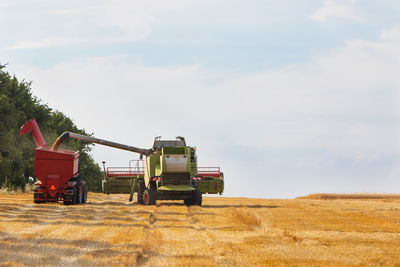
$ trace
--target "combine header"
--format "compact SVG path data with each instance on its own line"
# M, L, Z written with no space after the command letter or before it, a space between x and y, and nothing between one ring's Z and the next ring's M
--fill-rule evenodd
M135 183L135 179L144 179L145 168L143 160L131 160L129 163L129 167L105 167L105 162L103 161L105 177L102 182L102 191L106 194L122 194L134 192L138 192L138 187L132 189L132 183ZM197 185L200 191L204 194L206 193L211 194L222 194L224 188L223 177L223 173L221 172L219 167L197 167L197 175L192 178L192 180L197 181ZM129 201L132 201L132 195ZM163 179L159 178L160 182ZM133 162L136 164L131 164Z
M102 182L102 189L103 193L108 194L113 194L124 193L129 194L131 191L131 186L132 178L139 178L143 179L145 170L143 160L131 160L129 163L129 167L105 167L105 161L103 161L104 174L105 174L104 178Z
M202 205L202 193L222 194L224 187L224 179L219 167L203 168L198 168L197 163L196 148L187 146L184 137L178 137L174 140L163 140L159 137L154 138L152 148L148 149L137 148L105 140L70 132L65 132L55 141L50 149L46 145L35 121L31 120L21 128L21 134L31 131L37 145L35 156L35 174L39 177L40 183L39 189L35 193L35 202L42 201L56 201L61 199L66 203L81 203L86 200L86 184L79 178L78 164L79 152L58 149L63 140L70 138L103 145L138 153L142 159L145 155L144 168L139 168L135 171L123 169L108 169L106 178L103 187L112 185L112 176L119 177L131 177L130 186L130 202L137 191L137 199L139 203L147 205L154 205L157 200L183 200L186 205Z

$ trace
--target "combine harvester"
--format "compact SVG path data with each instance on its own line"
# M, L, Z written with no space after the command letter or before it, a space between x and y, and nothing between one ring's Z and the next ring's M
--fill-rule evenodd
M40 181L34 195L35 203L63 200L64 204L70 204L85 203L87 192L86 185L79 176L78 166L79 158L79 152L58 149L63 140L70 138L103 145L138 153L141 159L146 156L144 163L144 173L137 172L131 178L130 201L132 201L133 195L137 191L137 199L139 203L147 205L154 205L157 200L183 200L186 205L202 205L202 193L217 194L222 194L224 187L224 179L219 167L205 168L197 168L196 148L187 146L184 137L178 137L174 140L163 140L159 137L154 138L152 148L148 149L142 149L88 136L70 132L65 132L55 141L50 149L46 145L35 120L31 120L22 126L20 135L31 131L37 145L35 156L35 173Z
M140 179L144 179L145 168L143 160L131 160L129 163L129 167L105 167L105 161L103 161L103 165L105 176L102 182L102 191L106 194L125 194L133 192L133 193L138 192L138 185L136 188L132 188L132 184L137 183ZM223 173L221 172L219 167L197 167L197 174L193 172L193 180L197 181L197 186L204 195L206 193L211 194L222 194L223 190ZM130 201L132 201L133 194L131 194Z

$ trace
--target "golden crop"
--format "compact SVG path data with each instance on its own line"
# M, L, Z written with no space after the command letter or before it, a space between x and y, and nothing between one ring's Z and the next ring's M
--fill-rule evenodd
M234 198L203 198L203 207L185 207L182 202L166 201L159 201L156 206L149 207L127 202L128 195L108 195L89 193L87 205L67 206L56 204L34 204L30 194L0 195L0 263L5 266L35 265L39 266L133 266L137 265L154 266L285 266L311 266L400 265L400 198L333 199L335 200L313 199L294 199L290 200Z

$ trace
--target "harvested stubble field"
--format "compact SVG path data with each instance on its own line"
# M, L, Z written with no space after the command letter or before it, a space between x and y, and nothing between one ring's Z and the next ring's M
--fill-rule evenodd
M90 193L88 197L89 204L78 206L65 206L58 204L34 205L31 194L0 195L0 262L5 266L34 265L47 266L108 266L112 265L179 266L213 266L217 265L234 266L309 265L320 266L385 265L400 266L400 198L366 199L339 199L335 200L305 199L278 200L272 199L222 198L204 198L203 207L186 207L180 202L158 202L156 206L147 207L127 202L128 195L107 195Z

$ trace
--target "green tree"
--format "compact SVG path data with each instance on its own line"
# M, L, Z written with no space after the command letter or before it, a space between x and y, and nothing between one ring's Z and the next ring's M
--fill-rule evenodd
M60 111L53 111L50 107L45 104L41 104L39 99L32 95L31 90L31 83L24 80L20 81L14 76L12 76L4 70L5 66L0 64L0 186L5 184L6 179L9 186L23 188L29 176L34 176L34 154L35 144L32 138L28 138L25 136L19 136L19 129L28 120L35 118L42 132L45 139L49 145L60 135L65 131L71 131L86 135L89 134L83 129L79 129L73 122L73 121ZM81 169L80 173L83 179L87 181L89 190L99 192L101 188L102 173L100 168L90 155L91 145L77 140L68 140L63 146L69 149L80 151L80 161Z

